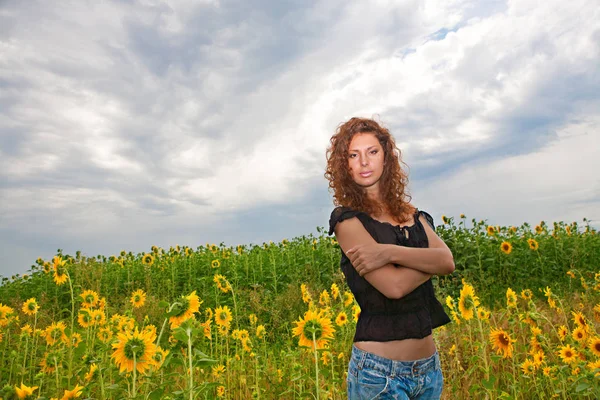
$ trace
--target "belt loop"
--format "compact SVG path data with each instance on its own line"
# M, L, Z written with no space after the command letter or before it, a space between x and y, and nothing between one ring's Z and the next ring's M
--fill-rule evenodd
M360 357L358 365L359 370L362 370L364 366L365 361L367 356L367 352L361 349L356 348L360 351Z

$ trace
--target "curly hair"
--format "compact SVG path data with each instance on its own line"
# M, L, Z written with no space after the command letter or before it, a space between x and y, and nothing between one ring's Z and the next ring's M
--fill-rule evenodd
M348 207L352 209L376 216L388 212L401 223L416 210L410 203L411 197L407 191L408 175L401 167L400 163L406 165L401 159L401 153L388 129L371 119L354 117L339 125L335 134L331 137L329 146L326 153L327 167L324 176L329 182L329 188L333 193L334 205ZM381 204L367 197L366 191L353 180L348 168L349 146L351 141L356 133L371 133L375 135L384 150L384 170L379 182L381 193Z

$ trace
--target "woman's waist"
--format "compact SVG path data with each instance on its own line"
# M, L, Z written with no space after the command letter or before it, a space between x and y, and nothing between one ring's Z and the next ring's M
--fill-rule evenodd
M436 347L432 335L421 338L414 338L399 340L394 340L381 342L377 341L358 341L354 343L355 347L361 350L390 360L399 361L414 361L432 356L436 351Z

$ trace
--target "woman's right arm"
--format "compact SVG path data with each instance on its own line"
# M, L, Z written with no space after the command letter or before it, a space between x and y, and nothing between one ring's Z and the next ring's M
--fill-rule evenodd
M431 278L431 275L422 272L414 269L402 267L397 267L392 264L387 264L382 267L374 270L368 273L363 276L366 280L385 296L392 299L397 299L406 295ZM350 249L357 245L366 244L373 244L377 243L356 217L352 217L336 224L335 229L336 238L344 254Z

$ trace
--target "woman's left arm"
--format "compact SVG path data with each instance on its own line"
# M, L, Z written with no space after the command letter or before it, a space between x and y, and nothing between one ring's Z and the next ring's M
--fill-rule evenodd
M361 276L388 263L400 265L400 266L410 268L432 275L444 275L452 273L455 268L453 256L449 248L430 226L423 215L419 215L419 219L425 230L428 240L429 248L418 248L387 244L365 245L355 247L347 252L347 255L357 271Z

